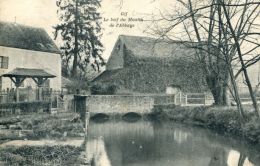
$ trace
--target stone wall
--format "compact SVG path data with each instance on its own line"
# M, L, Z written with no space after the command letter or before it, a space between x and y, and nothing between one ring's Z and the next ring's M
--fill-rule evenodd
M91 113L110 113L108 114L115 113L122 113L122 114L130 112L136 112L142 114L151 112L152 109L154 104L154 98L150 96L146 96L126 95L93 95L91 96L87 96L86 99L86 110L87 110Z

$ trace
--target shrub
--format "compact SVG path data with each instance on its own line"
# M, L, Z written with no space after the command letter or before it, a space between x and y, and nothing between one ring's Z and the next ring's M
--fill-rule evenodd
M112 95L116 94L117 90L117 86L115 85L106 85L108 86L100 84L94 84L96 85L92 85L90 89L92 95Z
M260 121L255 119L253 120L252 120L245 124L242 128L244 135L250 142L256 143L260 143Z
M95 95L100 94L101 94L101 93L103 90L102 91L103 87L101 85L97 84L94 85L90 87L91 94Z
M23 147L16 148L12 147L3 149L0 150L0 161L4 161L9 165L37 165L41 166L46 165L72 165L76 163L82 149L78 148L79 147L65 146L55 146L51 147L47 146L41 147L21 146Z
M116 94L117 89L116 85L110 85L106 88L107 94L113 95L114 94Z

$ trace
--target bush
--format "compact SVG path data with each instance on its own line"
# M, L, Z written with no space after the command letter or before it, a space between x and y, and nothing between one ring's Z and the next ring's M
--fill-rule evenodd
M78 148L79 147L65 146L55 146L51 147L47 146L42 147L38 147L22 146L23 147L16 148L12 147L3 149L0 150L0 161L4 161L9 165L37 165L41 166L46 165L72 165L76 163L82 149Z
M111 85L106 88L107 94L112 94L110 95L115 94L116 94L117 89L116 85Z
M50 103L45 101L31 101L29 102L10 103L5 103L1 104L0 110L1 109L14 109L18 108L22 110L24 112L36 112L41 109L48 110L49 110L50 106Z
M255 119L253 120L252 120L245 124L242 128L244 135L250 142L256 143L260 143L260 121Z
M91 86L90 90L92 95L112 95L116 94L117 90L117 86L115 85L109 85L107 86L99 84L94 84L96 85Z

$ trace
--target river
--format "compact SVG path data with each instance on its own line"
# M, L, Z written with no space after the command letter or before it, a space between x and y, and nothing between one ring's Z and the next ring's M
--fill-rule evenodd
M205 129L195 127L191 127L174 123L155 123L148 121L139 121L134 123L130 123L122 121L110 121L103 123L89 122L88 135L86 147L86 153L89 158L93 158L96 164L102 166L259 166L260 161L260 157L256 150L252 145L248 145L240 141L227 137L226 137Z

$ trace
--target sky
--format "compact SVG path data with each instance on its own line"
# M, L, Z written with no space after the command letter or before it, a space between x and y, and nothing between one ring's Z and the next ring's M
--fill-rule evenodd
M114 45L119 35L128 35L145 36L149 36L145 31L151 22L146 21L140 22L134 22L134 28L122 27L110 27L111 21L104 21L104 19L118 18L143 18L141 17L149 18L153 15L159 15L163 11L171 10L176 7L176 0L102 0L100 11L103 18L102 20L103 34L101 41L105 48L103 55L104 59L108 59L110 55ZM47 31L51 38L54 38L53 32L54 32L53 26L59 23L59 21L57 13L56 0L0 0L0 21L16 22L16 23L43 28ZM127 16L121 16L122 12L127 14ZM61 44L57 41L54 42L59 46ZM174 33L178 33L176 29L175 29ZM259 19L256 23L260 23ZM182 35L180 39L184 39ZM123 1L123 4L119 3Z
M19 24L23 24L31 26L39 27L43 28L47 31L51 38L53 38L54 27L59 21L57 13L56 0L0 0L0 21L15 22ZM173 1L169 0L162 0L158 1L148 0L125 0L122 5L120 0L103 0L101 6L100 12L103 18L109 19L119 17L131 17L135 18L142 17L146 14L150 14L157 13L161 10L165 9ZM122 34L127 35L137 35L144 36L148 35L144 32L148 25L147 22L134 22L135 27L131 28L118 28L112 28L108 26L112 23L109 21L104 22L102 19L103 34L102 38L102 42L105 48L103 55L106 60L109 56L117 39L118 35ZM127 13L127 16L121 16L121 12ZM55 41L57 45L59 45L59 41Z

